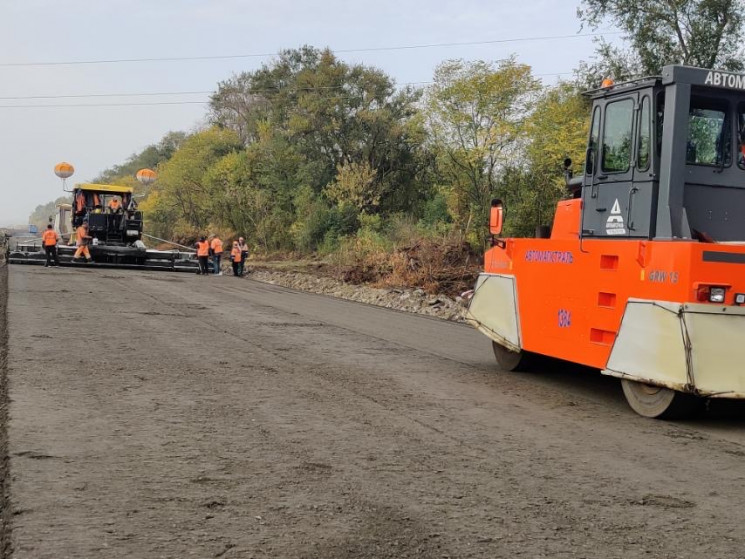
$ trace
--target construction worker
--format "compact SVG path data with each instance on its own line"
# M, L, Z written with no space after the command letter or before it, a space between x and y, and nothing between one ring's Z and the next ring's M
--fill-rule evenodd
M75 215L81 215L85 213L85 196L82 191L79 190L75 196Z
M210 248L212 256L213 262L213 273L216 275L222 275L221 268L220 269L221 258L224 250L222 241L220 240L219 236L215 235L211 235Z
M232 264L233 274L236 277L240 277L241 275L240 271L242 264L243 255L239 245L238 241L234 241L232 247L230 255Z
M243 237L239 237L238 244L242 254L241 262L239 270L239 275L242 276L244 275L245 262L246 262L248 256L249 250L245 240Z
M42 235L42 242L46 255L46 260L45 267L54 266L59 266L57 250L57 245L60 239L59 234L53 230L53 224L48 224L46 229Z
M88 221L83 221L82 225L76 229L76 243L77 249L73 257L73 262L78 262L81 256L85 256L86 263L89 263L93 261L88 247L93 237L89 235Z
M208 263L210 251L210 244L204 236L201 236L199 241L196 244L197 251L197 255L199 266L200 273L206 277L208 274Z
M109 202L108 207L109 213L115 214L122 212L122 207L120 199L115 195Z

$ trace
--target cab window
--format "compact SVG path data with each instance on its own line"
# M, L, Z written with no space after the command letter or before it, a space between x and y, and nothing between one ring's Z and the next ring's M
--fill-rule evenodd
M610 103L606 106L603 139L602 168L603 172L624 172L629 169L632 150L632 135L634 103L631 98Z
M593 175L595 170L595 163L597 159L600 135L600 107L596 107L593 113L593 115L590 136L590 143L586 161L585 164L585 174L589 175Z
M686 150L686 162L690 165L713 166L729 166L731 162L731 138L730 127L727 121L727 108L724 104L716 103L711 100L693 97L691 103L688 122L688 134Z
M650 100L648 96L644 96L642 100L639 120L638 137L637 143L638 147L636 164L639 171L645 171L649 169L650 161L651 124L651 119Z
M665 95L663 90L656 95L656 125L655 129L656 133L656 153L658 158L661 157L661 151L663 131L665 104Z
M738 147L736 156L737 164L741 169L745 169L745 104L741 104L738 109Z

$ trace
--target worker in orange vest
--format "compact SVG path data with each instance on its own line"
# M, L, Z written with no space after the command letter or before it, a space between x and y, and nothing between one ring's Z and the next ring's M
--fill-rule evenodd
M48 224L46 229L42 235L42 242L46 255L46 260L45 267L54 266L59 266L57 247L60 237L58 233L53 230L52 224Z
M85 196L82 191L78 191L75 197L75 215L81 215L85 213Z
M199 273L206 277L208 274L208 265L210 250L210 244L203 235L196 244L197 251L197 255L199 266Z
M92 238L89 234L88 221L83 221L82 225L76 229L76 243L77 249L73 257L73 261L78 262L81 256L85 256L86 263L92 262L92 260L88 246Z
M240 277L241 273L241 268L243 255L240 247L238 241L234 241L232 247L230 255L231 260L232 264L233 275L236 277Z
M116 214L116 213L120 213L122 210L121 202L120 202L119 198L115 196L110 200L108 205L109 213Z
M217 235L211 235L210 250L212 255L213 265L213 273L216 275L222 275L221 268L220 269L221 258L224 250L223 243Z

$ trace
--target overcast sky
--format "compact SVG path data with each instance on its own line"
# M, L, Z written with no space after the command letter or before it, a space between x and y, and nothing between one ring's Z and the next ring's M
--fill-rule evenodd
M378 0L362 2L351 0L2 0L0 31L0 158L3 175L0 190L0 225L24 224L34 207L62 195L61 183L53 173L55 163L66 160L77 168L71 182L84 182L160 139L168 130L191 130L204 122L208 93L115 97L106 94L206 92L214 90L218 82L242 71L256 69L270 57L64 65L34 65L30 63L259 54L306 45L343 50L459 42L496 41L580 33L574 0L533 0ZM344 60L375 66L390 74L398 84L430 81L437 63L451 58L495 60L514 54L546 80L554 81L556 72L570 74L580 60L589 58L594 48L590 36L558 40L534 40L476 45L339 53ZM95 104L170 103L183 101L198 103L133 106L89 106ZM82 95L91 97L59 98Z

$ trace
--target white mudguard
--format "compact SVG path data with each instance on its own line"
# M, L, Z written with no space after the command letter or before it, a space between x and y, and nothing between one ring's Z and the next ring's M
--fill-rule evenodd
M745 398L745 308L710 304L687 304L631 299L627 303L621 326L612 349L604 374L711 397Z
M517 310L517 296L514 276L481 273L478 277L472 298L470 302L466 316L466 321L488 337L512 351L519 351L521 347L519 322Z

